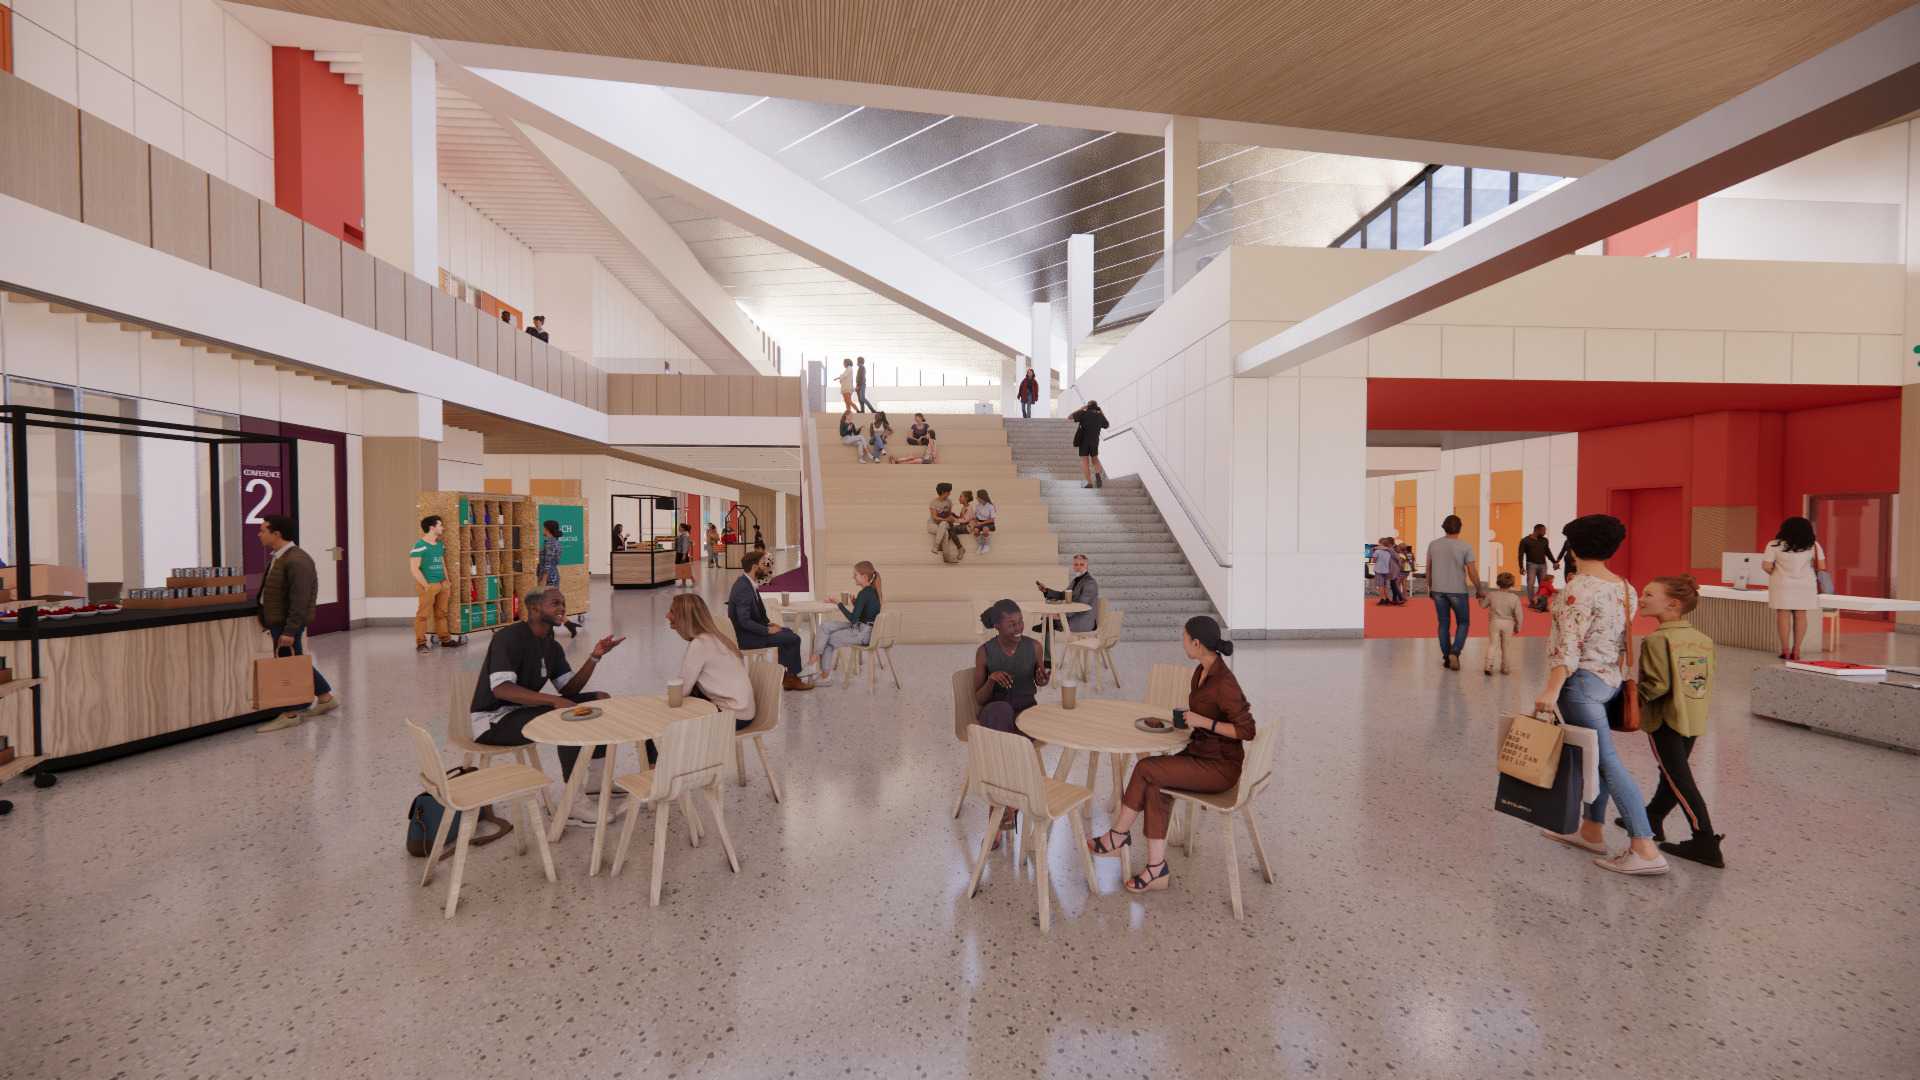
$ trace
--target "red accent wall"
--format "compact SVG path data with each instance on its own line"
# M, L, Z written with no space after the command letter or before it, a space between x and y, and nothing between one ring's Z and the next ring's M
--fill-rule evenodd
M274 47L273 62L276 204L282 209L355 246L363 247L364 191L362 96L305 49Z
M1756 531L1750 550L1759 550L1784 517L1801 513L1807 495L1890 493L1898 490L1900 403L1896 398L1785 412L1723 412L1583 431L1579 438L1577 512L1614 514L1627 521L1631 536L1624 568L1636 579L1686 569L1704 582L1718 582L1718 566L1682 568L1691 549L1691 508L1695 506L1755 505Z
M13 72L11 9L6 4L0 4L0 72Z
M704 531L700 520L701 508L701 496L683 493L680 497L682 501L682 521L691 525L692 544L690 554L697 564L703 557Z
M1663 251L1670 257L1686 256L1693 257L1697 252L1698 226L1698 202L1691 203L1616 234L1603 242L1603 253L1609 255L1646 256Z

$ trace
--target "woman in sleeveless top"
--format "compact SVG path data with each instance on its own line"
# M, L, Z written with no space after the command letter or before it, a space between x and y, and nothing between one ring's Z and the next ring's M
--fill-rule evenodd
M982 625L996 632L996 636L977 648L974 669L974 701L979 710L976 723L1000 731L1017 733L1016 719L1021 713L1035 705L1037 690L1049 684L1050 672L1041 664L1041 649L1036 639L1023 635L1023 620L1019 606L1010 599L1001 599L980 615ZM1001 824L1002 835L1017 827L1017 815L1009 812ZM994 847L998 849L1002 838L995 838Z

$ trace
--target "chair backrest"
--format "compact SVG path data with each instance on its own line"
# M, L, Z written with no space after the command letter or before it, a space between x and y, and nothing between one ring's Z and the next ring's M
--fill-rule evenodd
M461 750L470 750L480 746L474 741L471 703L478 675L477 671L460 668L449 675L446 733L448 745Z
M1110 649L1118 643L1125 618L1125 611L1111 608L1106 600L1102 599L1098 606L1097 644L1103 649Z
M1257 725L1256 737L1245 750L1235 804L1244 804L1271 775L1273 758L1279 730L1276 722Z
M758 733L772 730L779 723L782 701L784 668L777 664L758 659L747 660L750 683L752 688L754 711L752 723L742 733Z
M889 648L896 644L904 613L894 610L885 610L877 616L869 642L869 648Z
M738 642L736 630L729 615L723 611L720 617L714 620L717 629L722 636L737 646Z
M1037 750L1031 740L1021 735L977 726L967 741L972 781L990 803L1010 807L1026 813L1045 816L1047 805L1045 780Z
M974 669L970 667L955 672L952 677L955 737L962 742L969 741L969 729L975 726L978 710L974 700Z
M448 801L447 785L448 779L444 764L430 734L422 727L410 720L405 720L405 726L416 747L419 764L419 776L425 788L443 803Z
M658 761L655 768L652 791L654 800L671 800L714 783L730 761L734 728L734 713L722 710L716 713L674 721L660 737Z
M1146 699L1148 703L1164 708L1184 708L1188 705L1191 682L1191 668L1185 665L1157 663L1151 668Z

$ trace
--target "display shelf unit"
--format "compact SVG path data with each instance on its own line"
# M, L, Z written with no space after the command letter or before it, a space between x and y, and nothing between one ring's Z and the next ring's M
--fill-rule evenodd
M539 549L534 504L528 497L510 494L440 491L421 493L418 504L420 515L439 514L446 526L442 536L450 591L449 610L451 629L461 634L490 630L513 623L521 617L520 598L533 586Z

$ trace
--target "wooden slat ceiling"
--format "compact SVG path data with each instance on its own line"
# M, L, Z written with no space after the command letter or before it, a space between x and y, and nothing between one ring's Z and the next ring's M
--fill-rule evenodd
M714 3L710 0L463 0L460 4L397 0L251 0L262 6L450 39L857 82L1613 158L1906 7L1910 0L1614 0L1460 0L1451 4L1422 0L1114 0L1053 4L1016 0L785 0L781 3Z
M700 480L729 487L749 484L798 495L798 458L790 476L791 488L763 483L772 477L773 460L766 455L783 453L777 448L698 448L707 451L741 449L747 452L730 459L717 454L703 455L699 461L680 461L680 448L659 448L676 459L670 461L463 406L443 402L443 424L483 434L483 452L490 454L604 456L657 468ZM737 465L740 475L727 475L702 469L700 465Z

